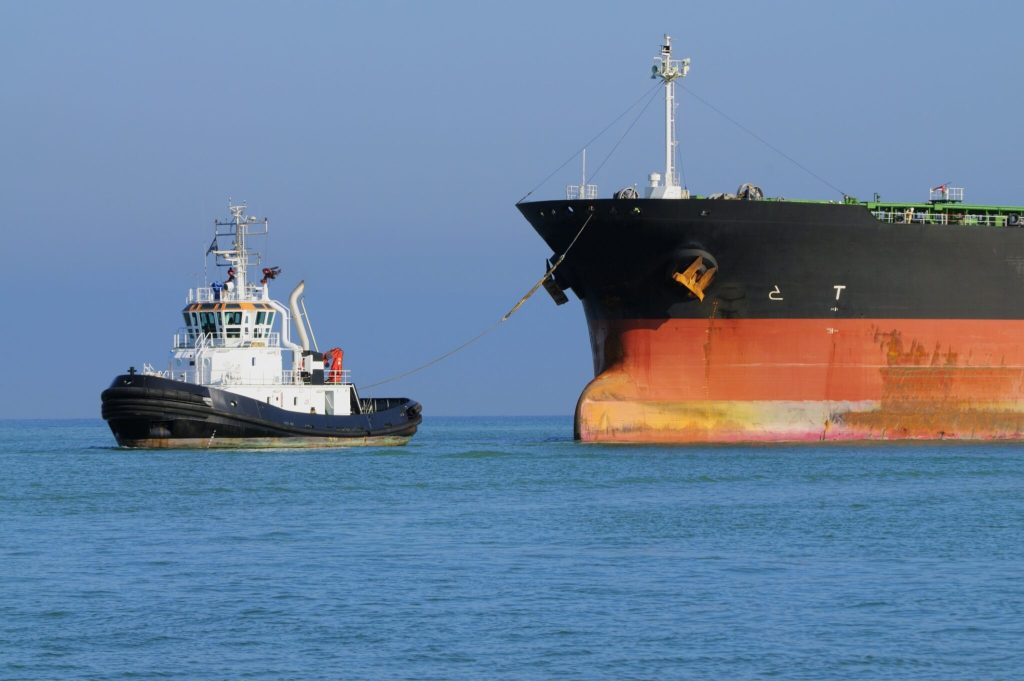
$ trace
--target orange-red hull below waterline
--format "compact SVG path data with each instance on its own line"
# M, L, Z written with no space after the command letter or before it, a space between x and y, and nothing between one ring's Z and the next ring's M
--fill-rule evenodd
M1024 438L1024 320L828 319L722 319L590 320L597 376L582 393L576 411L576 436L584 442L676 443L944 439L991 440Z

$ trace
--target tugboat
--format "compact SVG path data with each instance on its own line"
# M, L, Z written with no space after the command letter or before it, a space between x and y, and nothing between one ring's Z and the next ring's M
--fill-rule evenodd
M422 419L420 403L407 398L360 398L348 369L343 368L343 351L336 347L320 353L301 299L305 284L301 281L291 293L288 308L270 297L269 283L281 273L279 267L262 267L259 283L250 282L250 272L264 264L259 253L249 248L249 238L269 234L269 220L246 215L247 205L229 205L231 220L214 222L214 238L206 254L220 267L227 267L225 280L189 290L183 314L185 324L174 337L168 369L159 371L147 363L140 372L133 367L117 376L101 396L103 414L119 446L134 448L246 448L323 447L404 445L415 433ZM290 329L294 323L299 343L291 342Z

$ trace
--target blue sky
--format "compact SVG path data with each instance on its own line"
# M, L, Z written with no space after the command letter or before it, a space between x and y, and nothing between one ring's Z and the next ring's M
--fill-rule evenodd
M214 217L225 217L228 196L247 200L253 213L271 217L270 261L284 270L274 293L282 300L300 277L307 282L307 305L321 345L342 345L356 382L365 384L422 363L469 338L501 316L538 277L549 251L515 209L514 202L650 87L649 69L663 33L673 34L677 55L694 60L686 86L843 190L863 198L924 199L929 186L947 181L965 187L970 201L1023 204L1020 123L1024 43L1018 34L1024 11L1015 3L619 2L414 3L267 2L8 2L0 3L0 201L3 205L0 288L9 319L0 347L9 362L0 380L0 418L98 416L100 392L117 372L146 361L164 366L187 288L196 284ZM557 309L542 291L494 334L427 371L373 392L417 397L431 414L569 414L592 371L585 323L577 300ZM745 180L760 184L770 196L836 199L832 190L734 127L692 97L682 95L678 114L681 161L687 183L694 192L732 191ZM652 105L595 179L603 196L661 166L661 107ZM575 160L533 196L556 199L579 174ZM629 118L589 148L591 168L605 158Z

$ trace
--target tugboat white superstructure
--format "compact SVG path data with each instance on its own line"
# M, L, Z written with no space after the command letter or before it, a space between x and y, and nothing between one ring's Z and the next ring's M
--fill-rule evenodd
M145 448L274 447L321 447L404 444L415 432L421 420L421 405L407 398L360 398L347 369L342 368L343 352L337 347L320 353L301 299L305 284L301 281L291 294L288 308L270 297L269 284L281 271L275 267L263 267L259 253L249 248L249 238L268 234L268 220L246 215L246 205L230 205L231 220L215 222L214 238L206 254L227 270L226 280L190 290L183 313L184 325L174 337L169 368L160 372L147 364L140 373L131 368L102 393L102 413L120 446ZM260 282L250 282L250 272L262 271ZM289 331L293 323L300 343L292 342Z

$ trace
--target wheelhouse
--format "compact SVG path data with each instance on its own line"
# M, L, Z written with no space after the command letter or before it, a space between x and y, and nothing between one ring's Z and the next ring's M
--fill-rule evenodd
M267 303L255 303L192 303L183 310L183 316L187 337L193 342L201 337L213 340L226 340L249 341L265 339L270 336L277 312Z

